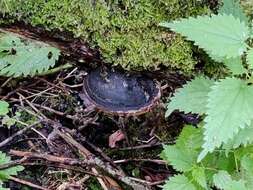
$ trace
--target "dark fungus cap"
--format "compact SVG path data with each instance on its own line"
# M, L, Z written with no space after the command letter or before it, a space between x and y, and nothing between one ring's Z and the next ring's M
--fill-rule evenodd
M157 102L160 98L161 94L160 87L158 84L148 77L137 74L130 74L126 72L122 72L118 70L103 68L105 67L99 67L88 74L84 80L83 91L81 94L81 97L84 101L85 106L89 107L93 107L103 112L118 115L139 115L148 112Z

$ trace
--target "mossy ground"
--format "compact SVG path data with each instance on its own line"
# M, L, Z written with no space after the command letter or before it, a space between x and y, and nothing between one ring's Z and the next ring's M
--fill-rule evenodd
M148 1L144 0L135 1L135 0L116 1L102 0L93 1L89 0L82 1L77 0L8 0L8 6L3 6L5 11L10 16L15 19L21 20L36 26L40 25L48 29L58 29L72 32L75 36L80 37L86 40L93 46L99 48L103 57L106 62L116 65L120 65L127 69L155 69L162 65L188 73L192 71L197 63L196 59L192 57L193 52L191 43L187 42L182 38L168 32L168 30L161 28L157 25L162 21L170 21L179 18L210 13L208 6L208 1L202 0L163 0L159 1L153 0Z

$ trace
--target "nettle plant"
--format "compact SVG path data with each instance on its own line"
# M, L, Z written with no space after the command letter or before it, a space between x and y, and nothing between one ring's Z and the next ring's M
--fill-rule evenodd
M5 188L3 187L3 183L8 180L11 179L11 176L14 176L19 174L17 173L23 170L24 170L23 166L14 166L12 167L7 168L3 169L0 169L0 190L10 190L9 188ZM0 167L6 165L10 163L11 161L10 157L9 157L4 153L0 151Z
M60 50L45 43L33 40L23 38L18 35L1 30L0 31L0 76L13 77L21 77L34 76L42 73L47 71L54 66L60 55Z
M0 30L0 76L16 78L17 77L21 77L34 76L38 74L44 73L54 66L60 55L60 50L45 43L32 40L25 39L19 36L12 33L5 32ZM0 190L9 189L3 187L3 183L11 178L11 176L16 175L20 171L24 169L22 166L16 166L8 168L2 167L6 165L11 161L9 157L4 153L0 151ZM4 101L0 101L0 113L1 127L7 126L8 127L18 123L23 124L19 119L18 111L15 116L11 117L8 116L9 110L9 106L8 102Z
M217 188L227 190L248 190L253 189L253 79L252 75L253 67L253 50L251 37L253 33L251 23L240 6L239 2L231 0L224 0L223 5L220 9L217 15L192 17L168 23L167 22L161 23L161 26L166 27L184 36L189 40L194 41L196 45L205 50L211 58L227 67L231 73L227 76L218 80L214 80L201 76L196 77L185 85L174 94L167 106L166 116L169 116L175 109L187 113L195 113L203 116L203 121L197 128L190 126L185 127L177 140L175 145L164 146L164 150L160 156L181 173L170 178L163 188L167 190L193 190L210 189L215 186Z
M11 158L9 157L4 153L0 151L0 190L9 190L9 188L5 188L3 187L3 183L12 178L10 177L16 175L21 171L25 169L23 168L25 167L17 165L19 166L7 167L9 168L2 167L7 165L11 162ZM0 101L0 116L1 118L5 118L6 122L7 120L10 122L12 118L7 118L6 119L7 115L9 112L9 105L8 103L4 101ZM1 125L0 127L2 127ZM3 122L2 123L3 125Z

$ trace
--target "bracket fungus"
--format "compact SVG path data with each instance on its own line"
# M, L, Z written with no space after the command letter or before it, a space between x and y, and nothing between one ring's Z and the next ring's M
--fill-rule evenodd
M161 94L160 85L153 80L145 76L137 74L131 74L119 71L120 70L111 69L104 67L100 67L90 72L85 78L83 86L83 90L80 96L88 110L97 110L109 114L121 116L136 116L147 112L154 107L160 98Z

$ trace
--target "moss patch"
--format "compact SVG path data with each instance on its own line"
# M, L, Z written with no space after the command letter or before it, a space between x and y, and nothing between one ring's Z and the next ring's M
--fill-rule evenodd
M173 20L177 18L186 17L190 15L205 14L210 11L207 7L208 1L192 0L149 0L123 0L110 1L108 0L65 0L8 0L8 8L2 9L8 12L11 16L25 21L34 25L42 25L48 29L58 29L72 32L76 37L81 37L89 42L94 46L99 47L102 54L106 62L116 65L121 65L125 68L130 69L154 69L162 65L181 70L187 73L193 70L196 61L192 56L191 44L185 41L180 37L169 34L167 30L158 27L159 22Z
M251 20L253 17L253 1L251 0L242 0L240 1L247 15L250 16Z

